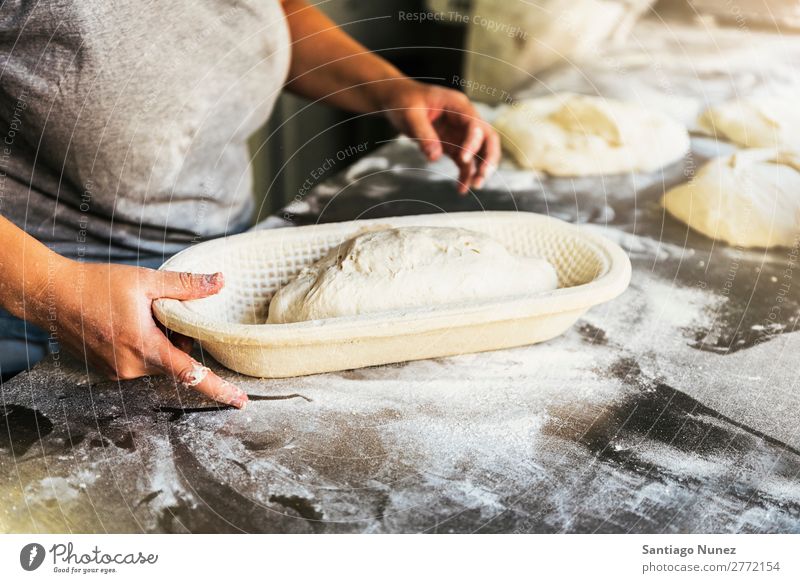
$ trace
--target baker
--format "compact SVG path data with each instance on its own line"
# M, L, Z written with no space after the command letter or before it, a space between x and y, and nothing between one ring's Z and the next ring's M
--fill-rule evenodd
M94 0L25 0L3 7L0 33L0 307L0 369L5 376L41 358L54 342L85 358L86 362L116 380L163 373L222 402L242 408L247 395L190 358L191 340L177 335L166 336L152 316L151 305L156 298L198 299L220 291L224 275L155 272L162 260L193 243L247 229L254 205L246 139L266 121L282 88L356 112L383 112L398 130L416 140L429 161L448 154L459 167L459 191L480 187L499 156L498 138L461 93L414 81L346 35L319 11L299 0L177 1L162 9L127 0L111 3Z

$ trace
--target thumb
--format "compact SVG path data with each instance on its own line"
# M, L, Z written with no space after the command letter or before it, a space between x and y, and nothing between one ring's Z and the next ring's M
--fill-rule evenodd
M218 293L224 286L223 274L219 272L212 274L197 274L181 272L160 271L156 285L155 297L159 297L185 300L200 299Z
M420 148L427 158L432 161L438 159L442 153L442 146L438 134L434 128L428 116L428 110L425 108L412 108L405 111L405 125L407 135L418 142Z

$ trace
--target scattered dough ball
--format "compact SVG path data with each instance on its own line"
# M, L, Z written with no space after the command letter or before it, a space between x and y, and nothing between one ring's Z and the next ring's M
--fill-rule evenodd
M710 107L698 119L698 124L703 131L715 137L726 139L741 146L752 148L764 148L800 150L800 110L797 106L797 100L780 97L755 97L726 103Z
M279 290L270 303L267 323L286 323L433 306L549 291L557 288L558 282L555 268L547 260L512 255L503 245L486 235L464 229L437 227L405 227L361 234L335 247L322 259L302 270L297 277Z
M800 158L797 154L768 149L742 150L730 156L713 159L702 167L691 181L671 189L662 199L662 204L670 214L707 236L735 246L766 248L776 246L792 247L800 233Z
M680 159L689 151L690 141L686 128L662 113L644 108L636 104L589 96L564 93L551 96L521 101L507 108L497 119L494 124L500 134L503 145L521 167L536 170L541 170L555 176L582 176L656 170Z

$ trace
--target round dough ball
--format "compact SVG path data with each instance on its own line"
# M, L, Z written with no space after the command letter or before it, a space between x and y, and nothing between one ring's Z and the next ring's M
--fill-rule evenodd
M507 108L496 120L494 124L500 134L503 145L520 166L558 176L580 176L656 170L680 159L689 151L690 141L686 128L662 113L644 108L636 104L589 96L565 93L551 96L521 101Z
M544 259L513 256L503 245L486 235L463 229L438 227L405 227L361 234L335 247L322 259L302 270L296 278L278 291L270 303L267 323L286 323L481 300L547 291L557 288L557 275L552 265Z
M691 181L670 190L662 199L662 204L668 212L702 234L735 246L766 248L776 246L790 247L796 244L800 231L800 159L797 154L769 149L742 150L730 156L713 159L702 167Z
M744 147L800 150L800 110L797 106L797 100L779 97L749 98L721 104L708 108L698 119L698 124L703 131L717 137L721 137Z

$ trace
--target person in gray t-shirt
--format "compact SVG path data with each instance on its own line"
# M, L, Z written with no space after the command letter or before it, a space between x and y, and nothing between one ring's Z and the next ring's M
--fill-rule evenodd
M22 0L0 8L0 301L0 342L39 334L84 357L86 362L115 380L165 373L217 400L242 408L247 396L190 358L191 340L177 335L165 336L152 317L151 305L155 298L197 299L217 292L224 286L222 274L203 275L159 272L149 268L193 242L244 230L251 218L253 201L246 139L265 122L282 88L356 112L383 111L398 130L417 140L429 160L447 154L459 165L459 191L480 186L499 158L498 138L461 93L413 81L347 36L316 9L299 0L175 1L166 6L149 0L106 2L98 0Z

